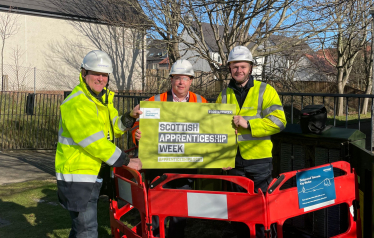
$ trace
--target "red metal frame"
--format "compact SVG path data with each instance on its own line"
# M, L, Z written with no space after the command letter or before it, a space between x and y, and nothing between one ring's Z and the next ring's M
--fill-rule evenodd
M359 200L357 177L355 171L351 168L349 163L344 161L331 163L334 168L338 168L345 172L344 175L334 178L336 194L335 204L329 205L305 212L304 209L299 209L298 196L297 187L280 190L281 186L290 179L295 176L298 171L295 171L283 173L284 177L283 181L271 192L269 190L277 180L275 178L269 186L266 196L267 210L267 217L268 219L266 229L269 229L271 224L276 223L277 225L277 233L279 238L283 238L283 224L287 219L318 210L344 203L348 205L349 219L349 227L347 231L334 237L334 238L349 237L362 238L361 229L361 221L358 207L355 217L353 215L349 210L354 208L354 202ZM327 164L311 168L300 170L299 171L303 171L326 166L331 164Z
M148 190L148 194L149 216L159 216L160 221L159 222L160 236L161 238L165 237L164 222L165 218L169 216L182 217L217 220L235 221L245 223L249 228L251 237L255 237L255 224L265 224L266 220L265 198L261 190L257 193L254 193L254 182L244 177L236 176L204 175L174 174L164 174L168 177L155 187ZM163 185L173 180L181 178L219 179L235 183L241 186L247 190L247 193L214 191L192 190L186 190L162 188ZM214 199L217 198L227 201L227 217L208 217L191 215L194 206L191 202L191 197L206 197ZM247 205L245 209L243 209L243 204ZM153 238L152 233L149 238ZM154 180L155 182L159 177Z
M148 238L148 231L146 225L148 221L148 209L146 187L139 172L123 165L122 167L115 168L113 169L116 189L116 194L117 198L127 203L127 204L120 208L118 208L118 202L114 200L111 200L110 205L110 218L112 234L115 238ZM131 229L125 225L120 220L120 218L132 209L135 208L139 211L141 218L141 222ZM120 232L124 234L123 236L120 236Z
M297 171L288 172L281 174L282 181L274 179L269 186L266 196L260 191L254 194L254 184L252 180L239 176L176 174L165 174L163 180L158 177L153 181L153 188L147 188L139 172L128 167L114 168L116 191L117 198L127 203L123 208L118 208L118 202L113 200L110 204L110 218L113 237L118 238L153 238L150 225L152 216L159 216L160 238L165 237L164 220L169 216L242 222L250 228L250 237L255 237L255 224L262 224L267 231L273 223L277 223L277 234L279 238L283 238L283 224L287 219L339 204L348 204L349 227L347 231L333 238L352 237L362 238L361 223L359 209L357 205L359 200L357 176L349 163L342 161L331 163L334 168L340 168L346 174L334 178L336 194L335 203L306 212L298 206L297 187L280 190L283 184L296 175ZM217 179L235 183L246 189L247 193L220 191L186 190L163 188L166 183L182 178ZM137 208L141 216L141 223L130 229L121 222L120 218L133 208ZM201 209L196 208L193 201L208 202L210 198L214 201L218 201L219 206L215 207L216 202L207 203L207 208L210 212L205 213L205 207ZM326 166L322 165L316 167L300 170L303 171ZM222 213L215 214L217 210ZM120 237L120 233L125 234ZM193 200L202 198L202 200ZM246 207L242 208L245 203Z

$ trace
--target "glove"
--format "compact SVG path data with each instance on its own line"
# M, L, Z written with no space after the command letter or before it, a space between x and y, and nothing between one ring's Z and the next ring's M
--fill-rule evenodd
M136 120L136 118L132 118L130 115L130 112L126 112L125 114L121 116L121 121L124 127L127 128L131 128L135 122Z

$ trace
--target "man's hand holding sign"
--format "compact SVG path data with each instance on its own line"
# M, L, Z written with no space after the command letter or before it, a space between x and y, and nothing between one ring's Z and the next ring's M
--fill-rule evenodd
M235 127L235 134L237 134L237 129L240 127L244 128L248 128L249 127L248 123L249 122L245 120L242 116L238 115L234 116L232 121ZM231 167L224 167L221 169L226 170L230 170L233 168Z

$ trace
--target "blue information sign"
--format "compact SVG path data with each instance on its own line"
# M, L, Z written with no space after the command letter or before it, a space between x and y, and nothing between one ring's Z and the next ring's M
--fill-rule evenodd
M304 208L304 211L312 210L321 207L329 205L335 203L336 196L335 189L334 179L333 166L324 167L308 170L296 173L299 207L300 209Z

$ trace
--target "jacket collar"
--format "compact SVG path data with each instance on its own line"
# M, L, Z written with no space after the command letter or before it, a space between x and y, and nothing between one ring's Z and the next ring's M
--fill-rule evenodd
M233 89L240 92L244 90L248 90L252 87L254 86L254 80L252 75L250 75L248 80L245 86L243 87L239 87L236 83L235 79L232 78L230 81L228 86Z

